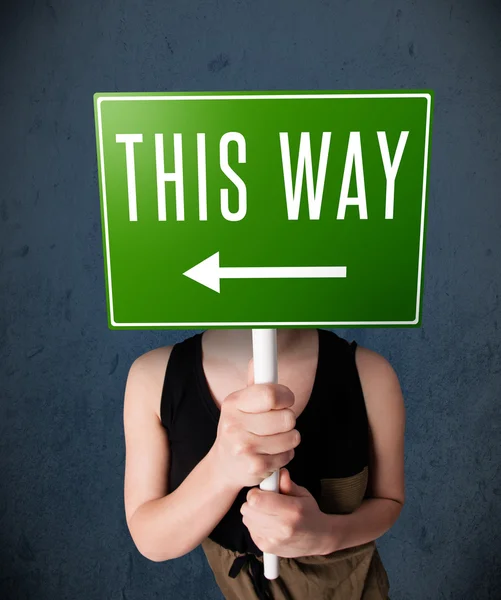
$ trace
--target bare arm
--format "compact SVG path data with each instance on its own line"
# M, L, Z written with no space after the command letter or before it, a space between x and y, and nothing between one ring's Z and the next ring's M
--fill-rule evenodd
M295 401L291 389L279 384L253 384L252 361L248 364L248 385L225 398L222 404L216 440L206 455L185 479L180 486L170 493L168 489L169 447L166 432L160 420L160 401L166 367L172 348L162 348L150 352L137 359L131 367L126 387L124 409L124 424L126 445L125 502L127 523L136 546L145 557L158 562L184 555L200 544L221 520L228 511L242 487L257 485L269 475L291 461L300 436L295 429L295 416L290 408Z
M132 537L141 554L153 561L163 561L184 555L200 544L207 536L230 508L240 488L223 480L216 468L211 452L198 464L178 488L169 494L167 487L169 459L169 446L166 432L159 415L160 399L165 371L172 347L167 347L149 352L137 359L130 369L126 387L124 405L124 424L126 451L124 494L127 524Z
M370 455L368 496L357 510L348 515L328 515L330 533L326 553L366 543L376 539L388 531L398 518L405 500L404 483L404 444L405 412L402 394L397 375L388 361L377 353L359 346L356 353L356 362L363 390L368 416L370 432Z

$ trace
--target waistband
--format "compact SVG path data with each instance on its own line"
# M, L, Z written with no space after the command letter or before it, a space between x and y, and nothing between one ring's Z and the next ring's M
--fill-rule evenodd
M232 578L236 578L244 566L244 565L248 565L249 573L250 578L256 593L259 600L273 600L273 596L270 587L269 581L264 574L264 564L259 560L255 554L251 553L246 553L236 557L233 562L228 574Z

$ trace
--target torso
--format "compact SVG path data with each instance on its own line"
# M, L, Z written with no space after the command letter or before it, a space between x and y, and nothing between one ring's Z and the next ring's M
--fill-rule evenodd
M355 347L332 332L320 329L303 330L301 334L292 333L278 339L278 382L290 388L295 396L294 411L297 417L296 427L301 434L301 442L288 466L292 481L307 488L325 512L335 511L350 512L360 504L366 487L367 463L367 419L362 391L353 360ZM233 334L208 337L212 345L206 346L204 332L189 337L172 348L164 374L160 418L168 436L170 459L167 486L170 491L177 489L210 449L216 440L221 407L228 396L248 385L248 374L252 374L250 359L253 355L249 337ZM240 508L248 489L242 488L230 509L210 534L210 539L233 551L260 553L241 520Z
M365 494L367 472L366 417L361 409L365 403L359 387L359 378L353 370L353 354L349 357L342 342L328 334L320 338L326 341L320 374L311 405L299 421L302 441L294 458L288 466L294 481L310 490L324 513L350 513L360 505ZM175 406L174 412L166 411L163 423L169 431L169 441L172 445L172 461L169 477L176 471L171 490L176 489L208 450L216 434L218 410L226 397L247 385L248 363L231 355L227 361L221 345L218 353L205 335L182 343L170 379L166 407ZM300 417L312 397L313 386L317 372L319 329L304 329L297 351L278 357L278 381L291 389L295 396L294 412ZM222 553L224 561L218 556L209 561L222 585L233 584L226 574L237 553L256 553L256 548L241 522L240 507L245 498L245 487L226 515L206 540L207 544ZM150 351L147 365L149 388L143 398L155 401L155 411L161 419L160 400L167 365L174 347L168 346ZM360 584L374 598L387 598L380 581L385 575L383 567L376 569L370 560L371 570L366 579L361 575ZM200 387L201 365L207 385ZM329 582L334 572L331 568L323 577ZM290 589L299 588L295 578L290 584ZM354 597L351 586L345 597ZM329 457L322 462L314 458L320 456ZM304 579L307 586L310 579L308 575ZM209 392L214 404L211 408ZM236 589L236 597L243 597Z

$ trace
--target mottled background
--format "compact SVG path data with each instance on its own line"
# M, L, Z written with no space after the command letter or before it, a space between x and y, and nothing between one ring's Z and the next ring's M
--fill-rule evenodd
M499 186L501 127L501 6L493 0L274 1L210 0L3 1L0 13L0 600L129 600L222 598L200 548L173 562L151 563L137 552L126 529L122 496L124 457L122 406L125 378L132 359L151 348L183 339L194 331L111 331L107 329L92 98L95 91L153 91L430 88L436 91L424 295L424 326L420 329L349 329L335 332L387 355L399 374L408 407L407 460L407 503L398 523L379 543L392 583L392 600L460 599L479 600L501 598L501 438L499 422L501 371L501 194Z

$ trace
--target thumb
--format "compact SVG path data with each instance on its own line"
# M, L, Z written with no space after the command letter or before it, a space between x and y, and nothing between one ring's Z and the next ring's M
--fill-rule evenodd
M254 362L252 357L249 361L248 365L247 378L247 384L248 386L254 384Z
M289 471L285 468L280 469L279 488L280 493L291 496L301 497L310 495L307 489L300 486L295 483L291 480Z

